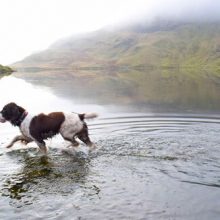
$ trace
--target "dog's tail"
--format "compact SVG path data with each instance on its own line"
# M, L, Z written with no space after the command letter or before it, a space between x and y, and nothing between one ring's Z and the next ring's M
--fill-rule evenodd
M79 114L79 118L83 121L85 119L92 119L98 117L98 114L96 113L82 113L84 114Z

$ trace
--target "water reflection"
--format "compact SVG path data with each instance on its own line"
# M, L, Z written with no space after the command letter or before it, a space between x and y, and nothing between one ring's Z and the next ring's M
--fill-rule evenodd
M23 150L14 150L7 153L7 155L17 161L17 163L22 165L20 169L16 172L8 176L3 183L3 186L1 190L1 195L15 200L13 203L17 204L16 200L20 201L20 205L32 204L34 199L35 198L45 193L50 194L58 194L65 195L71 194L80 187L84 185L86 181L86 177L89 171L89 160L77 157L71 157L61 153L56 149L51 149L49 156L36 156L36 149L30 148Z
M95 111L102 112L104 111L102 107L94 104L76 104L73 98L71 101L66 98L59 98L51 92L52 87L48 86L49 87L39 87L25 81L25 80L14 77L14 74L9 76L4 76L0 81L0 107L1 107L8 103L13 101L22 106L28 111L35 113L43 112L58 111L69 111L82 112Z
M87 103L94 103L130 106L138 109L146 107L156 110L161 108L165 109L184 110L214 110L218 111L220 108L220 78L219 74L206 72L202 70L195 71L188 69L181 70L175 69L176 70L168 69L163 70L155 69L136 70L124 70L116 71L99 70L71 71L67 70L57 71L46 71L31 73L17 73L17 76L25 79L35 84L46 86L52 89L53 92L63 97L67 97L71 99L75 99L86 100Z
M146 111L146 107L175 106L182 110L186 109L219 110L219 77L213 74L203 73L186 73L182 75L172 72L151 70L143 72L136 70L132 72L79 72L75 73L63 72L16 73L16 76L5 77L0 80L0 105L13 100L26 107L31 111L52 111L56 110L75 111L95 111L100 113L101 117L89 123L90 134L99 147L96 153L90 155L88 159L66 155L60 149L65 146L63 139L55 138L50 143L49 157L40 157L34 154L35 149L18 145L7 151L4 147L17 132L8 124L2 124L0 128L1 143L0 178L0 204L3 210L0 214L0 219L17 219L18 212L23 219L68 219L71 215L78 219L168 219L172 218L187 219L204 218L219 219L219 191L220 119L219 115L165 113L157 114L153 111ZM118 111L120 106L125 106L125 111ZM113 104L114 112L110 108L109 104ZM131 107L133 113L126 111ZM103 105L92 104L98 102ZM141 113L144 108L145 112Z

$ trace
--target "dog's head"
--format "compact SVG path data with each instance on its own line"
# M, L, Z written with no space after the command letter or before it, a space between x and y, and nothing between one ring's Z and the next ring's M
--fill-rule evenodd
M0 122L3 123L7 121L11 122L12 125L19 125L19 121L23 114L24 114L25 111L26 110L16 104L12 102L13 103L10 103L4 106L1 112L0 113Z

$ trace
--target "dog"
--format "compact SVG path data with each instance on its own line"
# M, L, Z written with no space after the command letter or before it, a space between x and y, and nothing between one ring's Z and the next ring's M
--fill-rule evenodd
M48 114L41 113L37 115L33 115L29 113L22 107L13 102L11 102L4 106L0 113L0 122L3 123L7 121L11 123L14 126L18 126L21 132L21 135L16 136L7 147L8 148L12 147L14 143L18 141L22 141L26 144L33 141L37 144L41 152L45 154L47 153L47 148L44 140L51 138L56 135L60 133L64 140L71 142L74 147L76 147L80 144L76 141L76 137L87 145L91 149L95 148L95 144L90 140L88 133L88 129L87 125L83 119L89 119L96 118L98 115L95 113L85 113L81 114L70 112L71 113L57 112L52 112Z

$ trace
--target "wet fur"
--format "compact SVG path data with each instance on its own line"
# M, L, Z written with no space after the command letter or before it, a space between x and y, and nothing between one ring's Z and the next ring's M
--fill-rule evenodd
M42 152L46 154L47 150L46 145L44 141L45 140L52 137L57 134L60 133L64 139L71 142L73 146L77 146L80 144L75 140L76 136L79 139L91 148L95 146L91 141L88 134L88 129L87 125L84 120L86 118L93 118L97 117L97 114L93 113L78 114L74 113L54 112L47 114L40 113L42 114L32 116L25 111L25 109L19 106L14 103L10 103L5 105L0 113L0 122L10 121L12 125L19 127L22 134L15 137L7 147L12 147L15 142L20 141L27 143L34 141L36 142Z

